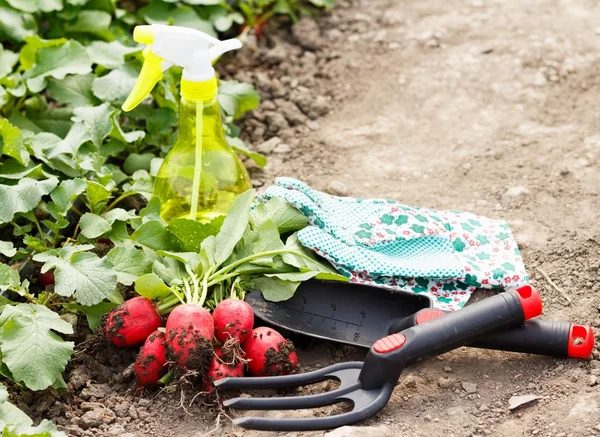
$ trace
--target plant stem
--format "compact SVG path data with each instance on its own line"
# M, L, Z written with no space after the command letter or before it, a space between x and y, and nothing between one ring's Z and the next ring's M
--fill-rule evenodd
M38 304L38 302L36 298L31 294L25 291L22 295L27 301L31 303ZM8 289L14 292L19 293L19 291L14 289Z
M27 97L27 94L25 94L18 99L13 108L19 111L21 110L24 102Z
M199 287L198 280L196 276L192 271L188 265L186 263L185 267L186 271L190 277L192 281L194 287L192 295L192 301L189 303L198 303L199 293Z
M72 239L75 240L77 239L77 235L79 231L80 225L80 223L79 220L74 231Z
M110 211L112 209L121 201L126 198L137 194L137 192L126 192L128 193L124 193L115 199L111 204L107 206L104 212Z
M186 280L184 280L185 294L187 303L191 303L193 302L191 290L189 284Z
M31 216L34 220L34 222L42 240L42 241L46 242L47 236L43 231L39 222L37 218L33 212L31 215Z
M56 296L56 293L50 293L46 299L43 303L46 306L48 306Z
M181 298L181 297L174 292L172 297L166 299L162 302L160 304L156 305L156 308L159 313L160 314L164 314L171 311L171 309L179 303L183 304L185 303Z
M71 208L73 211L81 217L83 214L76 206L72 205Z
M250 274L271 273L284 273L289 270L277 270L269 268L258 267L254 269L244 270L243 274ZM212 281L208 282L208 287L215 285L224 281L228 279L233 278L239 275L239 272L233 272L222 276L215 277Z
M233 299L237 299L235 288L236 288L237 280L239 278L235 278L237 279L233 281L231 285L230 294L230 298Z
M202 284L202 294L199 301L199 305L202 307L206 299L208 292L208 287L209 289L208 282L208 278L206 275L203 277Z
M222 268L209 277L209 283L214 280L227 273L236 267L254 259L265 256L285 254L286 253L294 254L301 257L309 260L314 261L312 258L304 254L304 253L293 250L287 249L279 249L277 250L267 251L253 254L232 263Z

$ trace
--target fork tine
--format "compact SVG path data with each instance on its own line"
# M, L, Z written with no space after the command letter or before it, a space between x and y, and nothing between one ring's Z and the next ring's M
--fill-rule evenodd
M352 417L352 412L339 415L322 417L303 418L293 419L275 419L252 417L237 418L232 420L235 425L248 429L267 431L303 431L329 429L357 422Z
M372 416L385 407L389 399L394 388L392 385L385 385L370 402L352 411L332 416L291 419L274 419L268 418L246 417L237 418L233 419L233 424L248 429L268 431L299 431L322 430L335 428L359 422ZM350 399L341 395L338 400ZM356 395L358 391L351 392Z
M223 378L214 382L214 386L226 389L255 389L268 388L275 389L296 387L302 385L318 382L333 377L329 374L340 370L353 368L358 369L362 368L363 362L351 362L349 363L340 363L310 372L299 374L280 376L257 377Z
M246 417L233 419L233 423L238 426L248 429L268 431L304 431L330 429L354 423L360 420L354 417L353 412L349 412L338 415L321 417L276 419L252 417Z
M223 405L227 407L247 410L288 409L295 409L312 408L329 405L339 401L341 397L345 394L360 387L358 383L341 389L340 388L328 392L311 395L263 398L235 398L223 401Z

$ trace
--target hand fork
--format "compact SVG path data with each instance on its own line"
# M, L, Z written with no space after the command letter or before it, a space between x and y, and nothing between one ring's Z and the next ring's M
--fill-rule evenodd
M224 378L214 382L218 388L239 390L292 388L329 379L337 380L340 384L338 388L325 393L303 396L260 398L236 398L224 401L224 406L243 410L282 410L316 408L342 402L350 402L353 406L351 411L331 416L304 418L271 418L243 417L234 419L234 424L249 429L277 431L300 431L330 429L362 421L374 415L387 404L403 370L407 366L483 339L491 332L513 328L542 313L542 305L539 293L529 285L515 290L507 291L421 325L411 327L401 332L387 336L377 341L370 349L364 362L352 362L336 364L322 369L302 374L268 377Z

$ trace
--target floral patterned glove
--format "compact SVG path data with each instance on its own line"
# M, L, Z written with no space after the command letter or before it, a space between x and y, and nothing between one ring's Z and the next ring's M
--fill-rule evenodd
M291 178L277 178L275 186L269 187L264 194L264 198L277 197L284 199L309 218L309 226L297 233L300 242L326 259L342 274L357 282L415 293L424 293L430 296L438 309L455 310L464 306L476 287L503 289L507 286L520 286L528 283L528 278L516 243L506 223L464 212L432 210L407 206L387 199L358 199L334 196L314 190L302 182Z

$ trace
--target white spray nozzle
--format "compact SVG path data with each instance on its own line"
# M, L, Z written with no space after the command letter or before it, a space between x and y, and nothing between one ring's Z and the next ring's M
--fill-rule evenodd
M242 47L242 44L240 40L234 38L228 40L220 41L220 45L213 45L209 50L213 61L226 52L229 51L238 49Z
M198 30L184 27L153 24L142 26L137 26L134 32L134 40L149 45L153 53L172 64L183 67L185 78L192 81L201 81L210 79L215 75L212 66L212 61L225 52L241 48L242 44L238 39L231 39L222 41Z
M162 72L175 64L183 68L183 79L190 82L203 82L212 79L215 75L212 62L224 53L233 50L241 48L243 44L237 39L231 39L222 41L198 30L184 27L154 24L138 26L134 29L134 41L148 45L144 52L145 62L135 87L124 105L124 110L131 110L143 100L162 76Z

